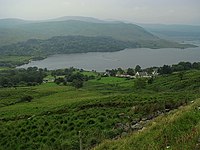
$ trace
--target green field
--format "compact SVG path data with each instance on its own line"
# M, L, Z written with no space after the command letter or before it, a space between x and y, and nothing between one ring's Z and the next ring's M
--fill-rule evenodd
M182 81L179 77L177 72L170 75L157 76L151 84L147 84L142 88L137 88L136 83L137 79L130 79L111 77L97 77L84 83L83 87L79 89L70 86L58 85L54 83L44 83L38 86L26 87L0 88L0 149L59 149L74 150L79 149L79 130L82 133L83 149L91 149L98 145L97 149L164 149L169 145L173 149L179 149L178 144L183 146L183 149L194 148L196 144L196 141L199 136L199 122L200 114L196 109L199 105L199 100L196 99L200 97L200 70L185 71ZM143 131L138 133L136 128L130 127L137 123L142 121L140 128L147 128ZM25 96L33 96L32 102L22 102L19 100ZM190 131L195 130L195 135L188 141L186 136L190 137ZM84 74L91 75L97 75L92 72L84 72ZM179 137L183 140L176 141ZM192 105L191 101L196 101ZM161 141L157 139L161 137ZM51 76L46 77L51 79Z
M4 70L17 67L18 66L22 65L29 62L30 58L31 59L33 58L30 56L14 56L8 55L10 56L6 55L1 55L0 58L0 70Z

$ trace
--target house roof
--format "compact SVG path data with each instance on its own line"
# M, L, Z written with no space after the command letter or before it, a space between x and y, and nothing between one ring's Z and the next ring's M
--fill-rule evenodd
M136 75L143 76L148 76L147 72L137 72Z

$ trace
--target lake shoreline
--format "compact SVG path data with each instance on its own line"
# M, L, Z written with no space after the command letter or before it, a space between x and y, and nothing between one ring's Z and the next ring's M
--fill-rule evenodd
M107 69L112 69L121 67L122 68L126 68L133 67L138 64L142 66L142 67L157 66L161 66L165 64L171 64L176 63L180 61L191 61L189 62L199 61L200 53L199 47L194 47L196 48L189 48L185 49L177 48L164 48L158 49L142 48L138 48L130 49L130 48L118 51L112 52L95 52L79 53L61 54L57 54L48 56L44 59L35 61L31 61L30 63L20 66L16 67L19 68L26 68L35 66L39 68L46 68L50 70L60 69L64 68L73 67L88 70L104 71Z

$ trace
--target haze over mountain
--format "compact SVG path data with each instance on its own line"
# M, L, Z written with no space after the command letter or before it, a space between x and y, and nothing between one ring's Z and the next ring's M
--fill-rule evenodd
M54 36L66 36L73 35L77 36L77 35L94 37L99 36L108 36L113 38L117 40L134 42L141 47L157 48L168 47L183 47L178 44L174 42L170 42L165 40L160 39L160 38L147 31L143 28L137 25L130 23L126 23L114 21L102 21L98 19L87 17L76 17L71 16L67 17L63 17L51 20L35 21L29 21L17 19L0 19L0 46L11 44L13 43L25 41L29 39L48 39Z
M0 18L19 18L27 20L47 20L53 18L57 18L61 16L88 16L103 19L126 20L130 22L134 22L154 24L183 24L200 25L200 9L199 11L200 1L198 0L122 0L73 0L13 0L0 0Z
M174 25L156 24L138 24L147 30L148 31L153 33L153 34L166 39L175 40L200 40L200 26L190 25Z

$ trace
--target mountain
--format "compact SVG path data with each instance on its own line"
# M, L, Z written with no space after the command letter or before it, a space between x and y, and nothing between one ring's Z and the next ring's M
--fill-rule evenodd
M17 21L20 23L16 23L16 19L13 20L13 26L8 27L0 25L0 46L11 44L13 43L25 41L29 39L48 39L54 36L67 36L71 35L92 36L109 36L117 40L125 41L129 41L137 43L142 47L154 48L173 47L182 47L177 43L171 42L164 40L162 40L156 36L137 25L129 23L117 22L111 22L107 23L107 22L103 23L103 21L98 23L97 24L98 20L90 18L85 17L76 17L77 20L67 20L71 17L66 17L62 18L58 18L53 21L45 20L47 21L36 21L32 22L26 21ZM5 22L5 20L0 20L0 24L4 24L1 22ZM9 22L10 23L12 22L12 18ZM80 21L80 19L84 20L86 21ZM56 21L58 20L65 20L63 21ZM86 22L92 20L92 22ZM74 17L71 18L74 19Z
M33 22L34 21L29 21L20 19L12 18L7 18L5 19L0 19L0 28L13 28L19 25L25 24Z
M116 39L126 41L152 40L158 40L159 38L146 31L142 28L136 25L131 24L119 23L95 23L76 20L67 20L66 21L62 21L40 22L28 23L21 24L17 24L12 28L7 29L4 27L5 28L0 28L0 41L1 41L0 45L27 40L33 38L37 38L46 39L50 38L54 36L81 35L84 36L111 36ZM1 21L0 19L0 23L1 25ZM15 34L18 33L20 34Z
M138 24L147 30L148 31L158 36L166 39L177 40L200 40L200 26L188 25L173 25L155 24Z
M62 17L61 17L53 19L47 20L48 21L61 21L74 20L87 22L94 23L108 23L112 21L106 21L91 17L77 16L64 16Z

